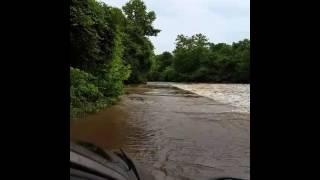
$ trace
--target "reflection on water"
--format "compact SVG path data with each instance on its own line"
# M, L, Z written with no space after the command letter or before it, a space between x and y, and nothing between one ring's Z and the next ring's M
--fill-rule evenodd
M165 84L154 84L127 88L127 93L119 104L90 116L83 120L74 122L71 127L71 139L90 141L103 148L110 149L124 148L132 158L144 165L158 180L167 179L208 179L227 175L242 178L249 178L250 168L249 160L250 154L250 143L249 139L250 129L250 118L248 113L231 112L232 106L211 100L189 92L170 87Z
M126 138L128 135L128 128L126 120L128 115L126 111L125 111L119 107L111 107L94 114L88 116L81 120L73 121L71 127L70 131L70 135L72 140L81 140L93 143L103 148L112 148L114 149L122 147L125 142Z

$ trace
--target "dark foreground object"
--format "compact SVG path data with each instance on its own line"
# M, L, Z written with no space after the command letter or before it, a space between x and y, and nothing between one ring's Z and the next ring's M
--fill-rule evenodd
M87 143L82 143L81 145L71 142L70 143L70 180L126 180L154 180L154 177L146 173L135 164L122 150L119 152L113 152L115 153L105 151L91 144Z
M121 150L118 152L114 152L114 153L103 150L96 146L92 144L88 143L77 143L70 142L70 180L155 180L155 178L141 169ZM210 179L212 180L240 180L242 179L234 178L223 177L221 178Z

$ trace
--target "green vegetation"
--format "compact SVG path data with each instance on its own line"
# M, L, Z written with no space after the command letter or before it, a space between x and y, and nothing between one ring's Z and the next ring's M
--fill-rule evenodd
M131 0L120 9L109 6L101 2L94 0L70 0L70 42L71 46L70 51L70 76L71 80L70 91L71 100L70 105L71 113L69 118L74 119L80 117L82 114L94 112L116 102L123 93L124 84L143 83L149 80L155 81L204 82L250 82L249 66L250 62L250 40L245 40L229 45L223 43L217 44L210 43L204 35L199 34L189 37L182 35L178 35L176 42L176 48L172 53L166 52L159 55L154 55L154 48L149 38L151 36L156 36L161 30L155 29L152 24L157 17L153 11L148 12L144 3L142 0Z
M149 41L148 36L155 36L160 30L152 28L152 23L156 18L154 12L147 12L144 3L140 0L131 0L123 7L123 11L117 8L111 7L103 3L92 0L71 0L70 13L70 77L71 81L70 90L70 107L71 111L70 118L73 119L79 117L84 113L94 112L104 107L117 101L118 97L123 93L124 82L131 83L140 83L146 81L146 76L150 69L151 65L151 60L154 56L152 43Z
M172 54L169 52L165 52L155 57L154 63L148 77L152 81L164 81L187 82L220 82L243 83L250 83L250 40L246 39L230 45L223 43L215 44L208 42L207 37L201 34L197 34L190 37L182 35L178 35L176 42L176 47Z
M124 54L123 59L125 63L130 65L132 69L132 72L127 82L130 83L139 83L146 82L146 77L151 67L152 62L151 60L154 56L154 48L151 42L148 38L148 36L156 36L160 31L152 26L153 21L156 19L155 13L153 11L147 12L144 3L140 0L131 0L122 8L127 18L126 20L125 37L123 40L124 48Z

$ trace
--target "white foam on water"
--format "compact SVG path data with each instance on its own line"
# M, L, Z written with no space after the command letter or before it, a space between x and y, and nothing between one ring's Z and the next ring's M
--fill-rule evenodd
M197 94L220 102L223 103L229 104L235 107L236 107L236 109L232 111L250 113L250 84L221 84L199 83L192 83L188 84L182 83L170 83L172 86L189 91L190 91Z

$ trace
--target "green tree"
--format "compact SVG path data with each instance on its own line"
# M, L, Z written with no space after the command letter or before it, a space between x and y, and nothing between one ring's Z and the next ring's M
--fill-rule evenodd
M166 51L161 54L156 56L156 62L158 66L158 69L156 69L160 72L162 72L169 66L173 63L173 55L169 52Z
M177 39L176 40L176 47L174 51L173 50L174 55L174 59L173 66L175 70L176 71L180 74L180 78L178 79L185 81L192 81L193 79L193 75L196 71L196 70L200 68L202 63L207 61L208 57L208 52L209 43L207 37L201 34L197 34L190 37L189 37L182 35L178 35Z
M250 82L250 42L248 39L244 39L244 40L233 44L232 46L235 52L234 54L234 58L236 61L236 65L237 67L235 73L235 78L234 80L238 82Z
M70 53L70 60L71 66L87 71L94 72L96 68L102 65L111 61L112 53L114 46L114 42L116 27L112 20L111 11L112 8L102 3L98 3L94 0L71 0L70 13L70 42L71 46Z
M166 51L161 54L155 56L155 58L153 58L152 65L151 69L148 75L148 79L152 81L168 81L168 78L164 78L166 77L166 72L163 72L170 66L171 68L173 61L173 55L169 52Z
M127 83L138 83L146 81L146 76L150 70L152 65L152 59L154 55L154 48L151 42L148 38L148 36L155 36L161 31L154 28L152 24L156 18L155 13L152 11L148 12L145 5L143 1L139 0L131 0L122 7L123 11L126 16L126 20L125 35L123 39L123 44L125 44L124 50L124 54L123 58L126 64L130 64L132 72L130 77Z

